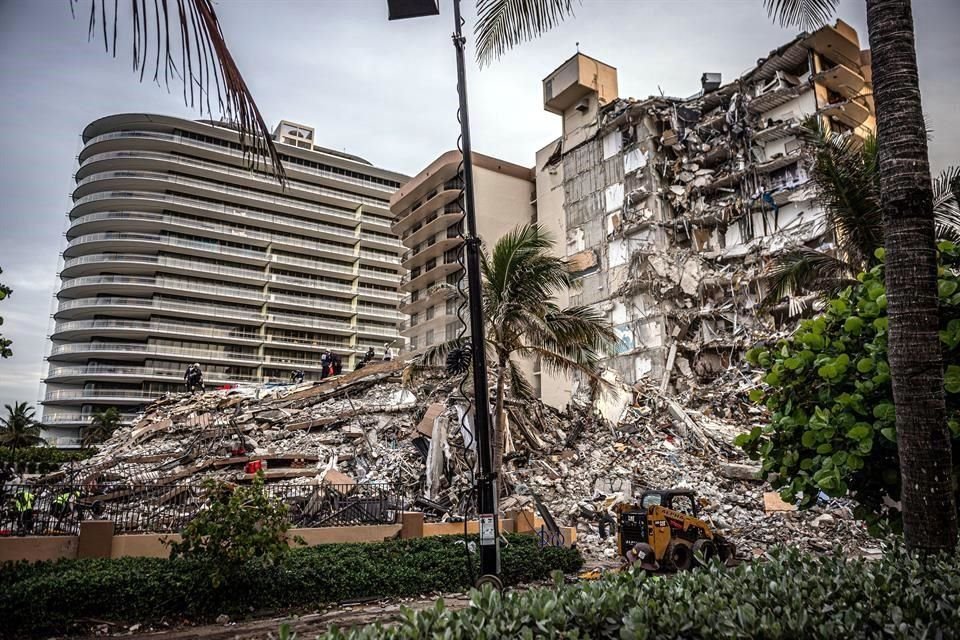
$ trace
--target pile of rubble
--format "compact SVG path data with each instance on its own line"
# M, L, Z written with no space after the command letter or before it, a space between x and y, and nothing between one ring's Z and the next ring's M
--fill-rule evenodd
M404 385L402 362L394 361L316 383L213 391L202 395L171 395L150 405L134 426L118 430L93 458L40 480L45 483L68 482L93 488L131 509L151 509L170 495L130 488L157 487L171 489L188 481L215 478L236 482L250 481L260 469L269 483L306 486L388 484L406 508L422 510L432 520L456 520L473 513L471 479L475 465L475 446L469 414L462 419L466 404L452 378L428 374ZM780 503L731 444L735 434L762 422L763 416L741 399L754 381L735 375L697 393L697 411L692 398L671 398L655 389L617 384L593 406L571 406L565 414L540 403L507 403L502 511L524 507L538 497L559 524L578 526L578 544L593 559L615 556L613 536L600 537L603 515L646 488L691 488L697 493L703 516L736 541L742 555L761 554L770 545L788 543L820 551L839 544L853 554L873 545L846 507L834 505L801 514Z

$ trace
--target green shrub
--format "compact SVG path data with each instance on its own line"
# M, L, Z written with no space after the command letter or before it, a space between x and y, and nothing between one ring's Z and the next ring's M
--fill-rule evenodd
M0 447L0 465L13 463L16 459L17 473L47 473L57 470L60 466L71 462L82 461L92 456L94 451L90 449L85 449L69 451L65 451L47 447L35 447L19 448L15 451L9 447Z
M822 316L803 321L794 334L772 346L756 347L747 353L748 362L765 372L763 390L754 390L752 400L764 403L771 413L770 424L739 436L736 441L753 458L763 460L763 470L776 475L773 484L786 502L797 502L802 509L814 505L821 491L830 496L850 495L859 505L855 512L876 535L888 527L900 530L900 512L890 508L884 498L899 500L901 482L897 452L895 418L887 354L887 322L883 263L860 275L860 283L830 300ZM953 440L955 475L960 471L960 280L960 253L954 244L940 243L940 335L945 361L945 386L949 425Z
M840 555L814 557L794 551L775 550L766 561L743 564L731 571L716 563L702 569L666 577L626 572L588 583L500 594L489 590L473 593L471 606L451 613L440 606L415 613L407 610L401 623L391 626L372 625L344 632L334 629L317 640L491 640L504 638L643 639L701 638L706 639L762 638L767 639L960 638L960 555L918 560L897 549L878 561L848 561Z
M287 540L289 525L286 504L266 493L263 472L258 472L250 486L233 487L221 481L209 480L204 483L207 494L205 501L207 506L190 521L181 533L181 541L169 543L172 558L186 558L206 563L214 587L227 577L231 567L244 563L256 563L263 567L278 563L290 550Z
M278 563L266 566L256 561L236 563L221 584L211 587L208 562L184 558L173 559L139 558L66 560L54 563L8 564L0 567L0 625L13 636L47 635L68 630L74 621L90 618L125 623L151 623L172 619L211 620L220 614L243 615L258 610L314 605L325 602L368 597L411 596L430 592L468 589L471 583L462 537L446 536L365 544L338 544L290 550ZM539 549L537 537L510 535L502 554L503 575L508 584L544 579L553 571L574 572L582 566L582 559L576 550L557 548ZM474 575L479 570L475 553L472 557Z

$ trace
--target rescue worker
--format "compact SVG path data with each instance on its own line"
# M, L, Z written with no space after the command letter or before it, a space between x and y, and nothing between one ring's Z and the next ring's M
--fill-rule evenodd
M187 393L192 393L198 389L201 393L203 390L203 375L199 363L194 363L187 368L184 376L186 384Z
M320 361L321 367L321 380L326 378L329 374L330 351L328 349L324 349L323 354L322 352Z
M63 491L55 497L51 506L51 513L57 519L58 523L72 511L76 499L80 493L75 489L71 489Z
M393 351L389 344L390 343L384 343L384 354L382 360L385 361L391 361L393 357Z
M367 351L362 358L355 368L355 370L361 369L365 366L375 358L375 352L373 347L369 347Z
M341 357L337 354L332 354L332 369L333 375L340 375L342 372L342 362Z
M35 495L26 488L17 493L14 500L14 508L16 512L18 529L19 535L25 535L32 531L34 514L33 510Z

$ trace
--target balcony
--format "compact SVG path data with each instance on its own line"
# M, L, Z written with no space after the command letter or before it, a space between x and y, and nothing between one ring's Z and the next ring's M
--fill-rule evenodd
M221 341L259 344L263 339L258 333L233 329L223 329L186 324L131 320L96 319L62 322L57 322L51 337L57 340L75 339L94 335L103 336L120 336L132 339L140 338L144 339L154 335L167 335L180 337L205 338Z
M394 309L378 307L360 304L356 309L356 313L363 316L392 320L400 320L403 316Z
M168 395L164 392L123 389L70 389L49 391L44 396L44 404L76 404L88 402L101 403L132 404L144 404Z
M137 248L144 245L162 247L170 247L244 259L257 263L265 264L269 259L267 252L228 246L215 242L207 242L156 234L128 232L103 232L78 236L70 240L64 252L64 257L68 258L80 253L79 247L102 245L104 249L113 249L121 251L126 249Z
M460 247L463 241L458 235L450 238L443 238L434 243L422 248L417 252L410 251L404 254L402 265L405 269L412 270L427 264L433 259L440 259L449 251Z
M104 270L115 271L120 270L129 271L134 273L146 270L152 273L160 266L170 271L192 275L199 273L206 275L216 275L231 279L245 279L262 283L266 281L267 275L261 270L226 266L204 261L198 261L147 254L127 254L97 253L65 259L61 277L67 278L92 272L97 273Z
M842 64L839 64L822 72L815 77L815 80L824 84L831 90L847 99L850 99L860 94L865 86L865 80L858 72Z
M391 255L360 249L359 254L361 262L371 262L388 266L397 266L401 264L400 256L395 255Z
M320 329L342 334L352 334L354 330L350 323L315 318L298 315L294 315L278 313L272 313L267 316L267 324L276 325L285 325L295 327L302 329L305 328Z
M45 426L84 426L90 424L93 418L92 414L75 414L56 414L49 416L44 415L41 423ZM128 425L132 424L139 414L135 413L120 413L121 425ZM57 438L55 442L47 442L54 446L63 446L58 440L72 440L69 438Z
M250 187L237 187L222 183L225 177L234 176L237 182L250 181L261 187L265 186L276 188L277 184L276 179L245 170L232 168L216 163L204 163L206 170L214 175L220 182L157 171L139 170L120 170L92 173L78 180L74 195L79 196L98 190L90 185L105 181L117 181L124 185L129 185L141 180L158 180L196 189L211 190L237 197L262 201L271 201L284 206L299 207L310 202L298 199L281 197L265 191L258 191ZM287 180L287 191L298 191L315 196L327 197L345 203L349 206L360 205L384 210L388 210L389 204L384 200L294 180Z
M261 290L257 289L205 284L201 282L173 278L141 276L100 275L102 276L85 276L62 281L59 293L70 293L74 295L114 293L116 294L135 293L139 290L155 291L164 289L175 292L197 293L218 298L235 298L245 301L263 302L265 298Z
M98 365L80 366L51 367L45 381L70 382L83 382L87 380L107 380L111 379L128 381L148 379L162 381L172 381L180 384L183 379L183 370L149 367L125 367ZM259 382L256 376L205 371L204 376L206 383L215 385L244 382Z
M305 230L321 231L320 224L301 219L295 220L288 216L272 214L225 202L215 202L185 195L137 190L111 190L74 198L74 207L71 213L71 217L98 210L100 201L112 201L111 206L135 207L145 203L151 206L160 206L164 204L178 207L196 215L206 217L217 214L243 220L255 220L266 225L280 226L301 232ZM317 204L293 212L294 216L306 210L344 224L357 225L356 214Z
M185 316L194 316L232 319L261 324L266 319L261 312L244 310L234 305L229 306L199 303L189 303L150 298L105 297L107 298L84 298L60 301L55 316L58 320L74 318L79 319L78 316L112 313L134 314L148 316L159 311L175 312Z
M385 327L377 325L370 325L358 323L357 328L358 335L374 335L394 339L399 337L400 335L395 327Z
M457 189L447 189L441 190L424 202L420 208L416 211L412 210L405 215L396 219L392 228L393 233L398 236L402 236L404 232L423 220L425 216L416 214L419 210L430 212L442 209L447 205L456 200L460 195L461 191L458 187Z
M305 308L318 312L341 312L347 315L353 315L354 310L352 305L338 300L333 300L309 296L298 296L283 294L277 294L271 293L266 296L268 303L275 304L286 305Z
M358 297L374 298L380 300L387 300L393 302L398 302L400 297L399 293L395 291L388 291L358 287L356 293Z
M59 360L82 359L107 355L117 359L143 359L147 356L153 356L209 362L221 362L240 363L255 367L260 363L257 353L237 353L221 350L186 348L161 345L99 342L89 342L87 343L72 343L55 345L50 349L49 360Z
M823 115L836 120L854 129L859 127L864 124L871 114L868 108L856 100L848 100L830 104L821 108L819 112Z
M86 149L103 142L121 139L150 139L212 151L218 154L230 156L238 161L246 163L246 159L241 151L175 134L147 131L124 131L103 134L90 139L86 145ZM124 159L123 166L129 165L128 160L138 158L162 160L175 162L179 160L184 164L192 166L203 166L210 163L167 153L143 151L116 151L90 155L81 158L81 169L90 165L112 159ZM283 163L288 174L298 172L309 174L382 192L388 195L396 190L392 187L369 180L348 176L318 167L311 167L293 162ZM244 176L253 172L244 171L239 175Z

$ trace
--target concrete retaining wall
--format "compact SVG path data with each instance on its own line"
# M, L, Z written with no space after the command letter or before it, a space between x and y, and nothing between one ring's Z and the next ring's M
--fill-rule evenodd
M163 540L179 541L179 534L134 534L114 535L112 521L86 521L81 524L80 536L33 536L0 538L0 562L25 560L31 562L69 558L111 557L168 557L169 551ZM441 535L456 535L464 533L463 522L437 523L425 523L421 512L404 512L399 523L392 525L379 525L291 529L289 535L302 538L309 546L337 543L378 542L395 538L413 538ZM500 532L536 534L544 523L534 516L532 512L515 512L510 517L500 519ZM564 546L570 547L576 540L576 528L560 527ZM478 521L468 521L467 531L474 534L478 532Z

